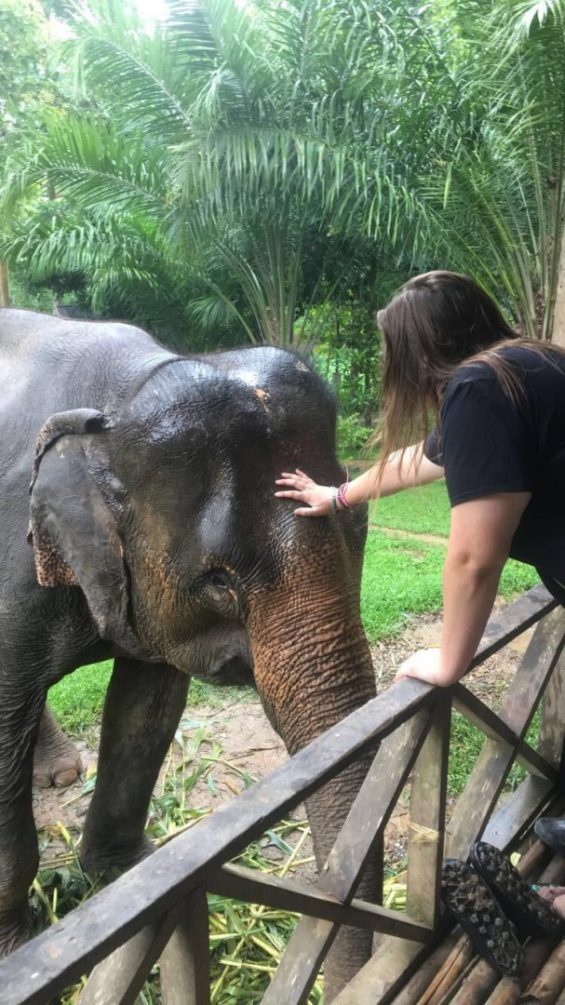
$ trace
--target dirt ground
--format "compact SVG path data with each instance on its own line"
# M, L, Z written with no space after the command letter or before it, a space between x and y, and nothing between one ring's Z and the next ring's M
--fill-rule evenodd
M226 692L226 704L222 707L200 706L186 710L182 723L181 745L174 743L165 770L170 770L172 765L190 773L202 769L202 758L208 758L205 772L191 788L189 798L191 807L209 811L235 796L253 778L264 777L284 761L287 755L281 740L269 725L258 700L252 696L243 699L234 692ZM52 833L60 822L68 829L80 828L90 797L83 780L92 775L96 766L96 751L78 743L85 769L83 779L66 789L37 790L34 794L34 810L37 826ZM438 645L442 622L435 616L419 616L411 618L404 632L396 638L373 646L372 651L378 691L387 690L401 661L417 649ZM528 632L476 670L467 681L472 690L490 705L495 706L518 663L532 632ZM387 858L392 863L403 858L407 826L407 810L401 798L386 831ZM300 818L305 814L300 807L293 816ZM156 791L162 793L164 782L162 777ZM51 840L48 855L52 856L54 848ZM277 848L272 848L272 857L277 858Z

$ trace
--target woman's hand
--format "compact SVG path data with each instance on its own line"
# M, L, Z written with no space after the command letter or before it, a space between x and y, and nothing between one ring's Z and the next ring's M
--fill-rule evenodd
M285 490L276 492L275 497L295 500L307 506L297 509L293 512L298 516L325 516L334 511L333 504L337 488L329 486L321 486L316 483L305 473L297 468L294 473L283 472L281 478L277 480L275 484L285 486Z
M395 676L395 681L408 677L417 679L433 685L446 687L456 682L457 676L447 674L441 667L441 651L438 647L418 651L406 659L401 665Z

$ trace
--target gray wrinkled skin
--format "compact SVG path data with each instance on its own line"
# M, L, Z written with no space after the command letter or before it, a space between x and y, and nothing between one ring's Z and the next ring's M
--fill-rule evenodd
M296 519L292 504L274 498L274 482L282 470L301 466L322 484L337 484L345 477L335 458L335 410L327 390L304 362L286 351L264 347L194 358L175 357L140 329L121 324L67 321L24 311L0 310L0 513L2 524L0 594L0 952L7 953L27 936L27 891L37 866L37 846L30 803L33 754L48 687L80 665L114 657L114 668L104 713L97 785L85 825L81 855L87 869L125 868L148 852L143 833L150 792L184 706L190 674L222 684L254 682L269 717L292 753L374 695L374 678L359 615L359 589L366 516L362 510L322 519ZM318 864L322 864L368 765L360 761L309 801ZM347 929L338 940L326 969L329 999L368 957L369 935ZM48 718L41 733L41 759L64 740ZM372 877L368 873L358 895L372 897Z

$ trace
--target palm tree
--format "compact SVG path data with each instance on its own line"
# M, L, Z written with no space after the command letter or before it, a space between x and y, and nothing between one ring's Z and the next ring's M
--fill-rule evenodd
M527 333L549 338L565 326L558 290L563 208L564 57L563 0L512 4L510 25L508 0L499 0L489 21L487 0L467 0L422 8L408 0L394 4L315 0L236 2L171 0L169 19L149 32L133 12L114 0L99 0L94 10L76 5L72 55L88 105L86 114L50 117L20 155L5 193L4 207L21 204L22 193L41 193L7 245L7 253L29 262L38 277L56 271L85 272L94 304L113 296L153 324L237 327L249 340L289 344L300 337L295 314L305 317L323 285L326 299L350 276L347 257L329 285L323 250L348 235L374 241L389 272L447 264L475 274L494 295L502 298ZM57 207L41 205L46 184L57 196Z
M33 136L31 146L14 166L12 185L8 185L4 206L15 205L23 192L48 183L82 220L82 232L70 247L61 230L64 217L54 218L51 233L35 228L27 241L14 241L11 254L30 255L35 268L45 274L61 252L65 268L85 268L100 225L103 235L146 218L160 246L206 288L190 309L201 317L232 316L250 339L289 345L294 341L297 303L316 297L316 280L305 297L303 268L309 245L323 236L356 232L393 244L406 239L406 220L415 219L416 202L405 180L417 162L416 123L412 122L411 158L402 153L395 110L402 109L407 129L409 104L399 98L398 71L390 54L398 32L407 30L392 4L388 15L363 3L290 0L282 6L261 2L244 6L213 0L197 5L173 0L169 20L148 34L133 14L111 0L105 0L93 11L79 5L74 21L73 57L95 115L46 121L44 137ZM133 270L118 253L115 274L130 282ZM104 270L98 253L89 266L100 291ZM318 264L318 279L323 275L323 259Z
M475 110L475 129L470 142L461 143L452 125L445 124L445 152L435 176L423 182L423 194L440 248L454 267L473 273L494 296L501 296L526 335L565 343L565 260L563 256L563 222L565 218L565 6L562 0L544 0L534 4L524 1L517 3L498 2L489 17L473 25L473 36L483 53L463 75L462 87ZM453 17L461 19L469 7L458 4Z

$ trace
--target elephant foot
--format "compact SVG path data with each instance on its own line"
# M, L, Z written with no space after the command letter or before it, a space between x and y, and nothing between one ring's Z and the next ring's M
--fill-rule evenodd
M89 876L103 875L106 880L110 881L142 860L155 850L150 840L144 836L140 842L123 844L105 845L104 847L96 846L83 836L79 849L79 857L81 865Z
M70 785L76 781L82 770L80 755L73 744L62 731L52 713L46 705L41 721L39 733L34 753L33 784L39 788L47 788L53 785L57 787L64 787Z

